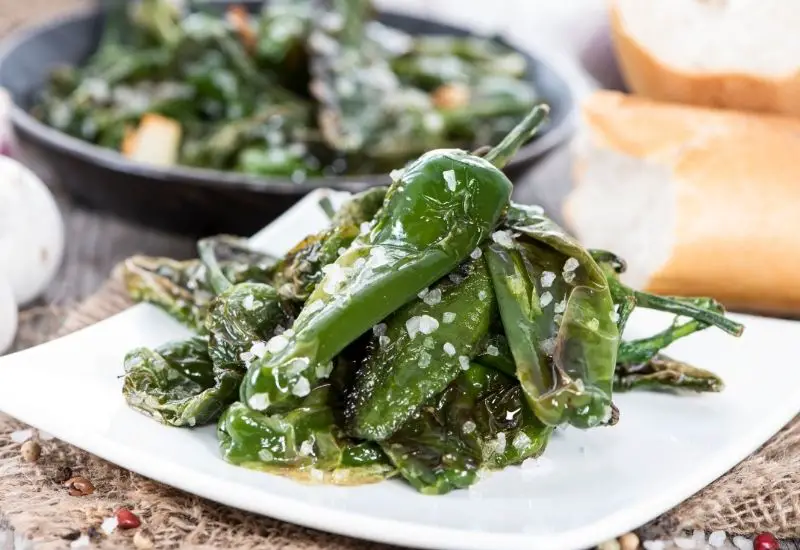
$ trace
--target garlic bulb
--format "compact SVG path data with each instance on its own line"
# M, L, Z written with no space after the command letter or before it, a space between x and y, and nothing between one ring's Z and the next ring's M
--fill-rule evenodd
M0 276L10 287L17 306L21 306L36 298L50 283L60 264L64 250L64 236L63 221L54 199L47 187L37 176L18 162L8 157L0 156Z
M17 330L18 318L17 308L10 285L4 279L0 278L0 354L4 353L11 345L14 339Z

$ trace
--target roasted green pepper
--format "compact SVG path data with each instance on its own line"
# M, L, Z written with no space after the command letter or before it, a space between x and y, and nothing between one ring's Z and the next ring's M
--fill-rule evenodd
M334 263L324 267L325 276L314 289L288 335L277 337L268 344L271 354L252 365L241 390L241 400L257 410L278 410L289 408L329 371L325 364L359 336L412 299L421 290L444 276L469 255L494 227L508 203L512 185L499 168L487 160L459 150L436 150L428 153L408 167L388 191L383 207L373 222ZM501 165L535 131L547 112L546 108L536 108L509 137L487 155Z
M125 359L125 377L123 387L123 395L131 407L165 424L176 426L198 426L214 421L225 408L235 400L242 375L232 370L216 368L209 357L207 340L202 337L195 337L189 340L169 343L154 350L139 348L128 353Z

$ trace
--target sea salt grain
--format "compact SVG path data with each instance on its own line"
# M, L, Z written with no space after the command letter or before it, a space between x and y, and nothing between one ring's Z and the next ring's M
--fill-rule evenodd
M447 187L451 192L455 191L457 183L455 172L454 170L447 170L442 173L444 179L446 183Z
M566 272L570 272L574 271L579 267L579 263L577 259L570 257L571 258L567 259L563 267L563 271Z
M379 346L381 347L385 347L389 345L391 341L389 337L382 334L379 338Z
M644 541L643 546L645 550L665 550L666 546L666 542L659 540L653 540L649 541Z
M250 353L259 358L263 358L267 351L267 343L260 341L258 341L253 343L249 351Z
M467 371L470 367L470 361L468 357L463 355L458 358L461 369Z
M247 295L242 302L244 309L249 311L255 308L255 301L253 296L251 295Z
M413 340L419 332L420 320L420 316L413 316L407 320L405 324L406 330L409 336Z
M595 331L598 330L599 326L599 320L596 318L591 318L587 323L587 327L591 330Z
M439 322L434 318L428 315L422 315L419 319L419 331L424 334L430 334L439 328Z
M333 361L327 361L329 362L316 366L315 373L319 379L324 379L329 377L332 372L333 368Z
M271 353L276 353L280 351L285 348L288 344L288 339L282 335L276 335L267 342L266 347L267 351Z
M287 375L291 376L295 376L301 373L308 368L310 363L308 358L304 357L300 357L292 360L287 370Z
M464 434L469 434L475 431L476 427L476 426L475 422L469 420L463 423L462 430Z
M456 354L456 350L453 344L452 344L448 342L444 344L443 349L445 353L449 356L453 356Z
M726 533L723 531L715 531L710 534L708 538L708 542L712 547L719 548L723 546L725 542L726 538Z
M307 378L301 375L295 384L292 389L292 394L299 397L304 397L310 393L310 384Z
M549 271L543 271L540 278L542 287L547 288L551 287L556 277L556 273Z
M304 440L301 444L299 451L300 456L311 456L314 454L313 447L313 442L310 440Z
M566 297L559 302L555 304L554 308L554 312L557 313L562 313L565 311L566 307Z
M423 300L427 305L432 306L437 304L441 302L442 293L440 289L434 289L427 293L423 298Z
M370 232L371 227L369 222L362 222L360 225L360 235L365 235Z
M445 312L442 317L442 321L444 324L448 324L452 323L455 319L456 318L456 314L452 312Z
M315 482L320 483L324 480L324 475L323 471L315 468L310 469L310 476L311 480Z
M470 257L477 260L478 259L482 256L482 252L480 248L478 247L477 247L470 253Z
M488 345L486 349L486 353L491 356L497 356L499 355L499 351L497 347L493 345Z
M753 541L745 537L741 536L734 536L733 539L733 544L740 550L753 550Z
M387 329L387 325L384 323L381 323L374 325L372 329L373 335L377 336L381 336L386 334Z
M695 548L695 542L692 538L678 537L673 540L674 544L679 548L685 550L690 550Z
M251 396L248 400L248 406L252 409L258 411L262 411L267 409L270 403L268 394L264 393L256 393Z
M110 518L105 518L101 524L100 529L107 535L112 534L116 529L118 525L118 519L115 517L108 517Z
M521 451L527 448L531 444L531 440L529 436L523 432L519 432L513 439L512 445L516 450Z
M428 294L429 290L427 287L423 289L417 294L418 298L422 299Z
M494 242L505 248L513 248L514 244L509 232L500 230L493 233L491 237Z
M483 301L484 300L488 297L486 291L482 290L478 292L478 298Z
M546 291L541 295L540 300L540 307L544 308L545 307L546 307L552 302L553 298L552 294L550 292Z

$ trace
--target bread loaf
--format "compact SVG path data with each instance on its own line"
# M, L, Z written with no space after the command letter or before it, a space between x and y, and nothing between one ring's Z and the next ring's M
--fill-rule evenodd
M582 106L582 121L575 143L575 186L565 203L564 216L568 226L586 246L615 251L628 261L628 272L622 277L632 286L663 294L714 296L731 308L776 313L800 314L800 120L769 116L664 104L624 94L600 91L589 97Z
M800 3L788 0L610 0L612 36L623 76L630 90L634 93L658 100L708 106L787 114L800 117Z

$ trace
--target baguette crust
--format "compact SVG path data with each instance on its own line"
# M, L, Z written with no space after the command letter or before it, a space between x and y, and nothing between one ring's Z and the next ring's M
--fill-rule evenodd
M668 261L652 274L646 287L649 291L665 294L711 295L732 308L780 313L800 313L800 135L800 120L664 104L612 92L597 92L584 103L583 116L591 147L615 152L670 171L676 204L675 234ZM575 220L569 198L565 212L568 220ZM576 170L579 186L590 182L581 181L584 170Z
M705 73L684 71L665 65L651 54L627 32L616 0L611 0L610 17L612 38L624 80L632 92L656 100L702 106L738 109L761 112L771 112L800 117L800 72L782 77L772 77L742 73Z

